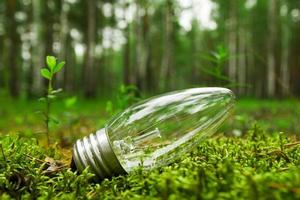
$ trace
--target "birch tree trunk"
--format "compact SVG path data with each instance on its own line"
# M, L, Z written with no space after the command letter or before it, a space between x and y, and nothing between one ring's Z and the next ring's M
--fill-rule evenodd
M275 52L276 32L276 8L277 0L269 0L268 11L268 27L267 52L267 95L272 98L275 94L275 84L276 73L275 71L276 69L275 64L276 66L275 59Z

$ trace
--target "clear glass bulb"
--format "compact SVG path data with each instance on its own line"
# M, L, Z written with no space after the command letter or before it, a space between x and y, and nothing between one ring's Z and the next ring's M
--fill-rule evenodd
M194 88L165 94L148 99L130 107L112 119L105 127L96 133L76 142L74 146L73 157L76 166L79 171L88 166L101 178L107 177L117 174L127 173L139 166L149 169L170 164L184 153L190 150L202 140L216 132L218 128L230 114L233 109L234 103L234 94L227 88Z

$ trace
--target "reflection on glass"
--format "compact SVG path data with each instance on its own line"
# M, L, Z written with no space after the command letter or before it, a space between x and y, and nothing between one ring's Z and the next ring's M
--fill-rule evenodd
M189 150L200 142L205 137L209 136L214 133L231 112L234 105L234 95L230 90L223 88L194 88L181 91L173 92L146 100L127 109L116 117L106 126L106 130L111 142L114 151L123 168L128 172L140 165L149 168L157 167L168 164L178 157L184 152Z

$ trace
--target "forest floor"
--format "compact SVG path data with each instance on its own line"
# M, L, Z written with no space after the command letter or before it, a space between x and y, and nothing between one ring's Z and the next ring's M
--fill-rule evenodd
M42 117L35 112L43 108L35 101L28 101L5 99L0 99L0 133L1 137L0 148L0 199L16 198L29 199L35 198L48 199L101 199L217 199L289 199L300 198L300 137L300 100L260 100L246 99L238 100L235 113L219 131L214 137L208 139L202 143L189 154L184 154L179 161L169 166L149 171L138 169L129 175L116 177L97 183L90 182L89 178L93 176L86 171L79 176L68 168L71 157L71 149L74 141L102 127L110 116L106 111L106 101L100 100L81 100L71 103L67 101L59 101L53 105L53 115L59 123L51 125L51 147L46 147Z

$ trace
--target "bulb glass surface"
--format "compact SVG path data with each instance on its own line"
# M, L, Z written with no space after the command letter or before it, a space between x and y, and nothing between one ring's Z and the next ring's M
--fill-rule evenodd
M148 99L130 107L115 117L105 128L114 152L120 163L127 173L133 169L141 165L147 169L166 165L170 163L199 143L202 139L215 133L218 128L230 114L234 105L234 95L230 90L223 88L195 88L169 93Z

